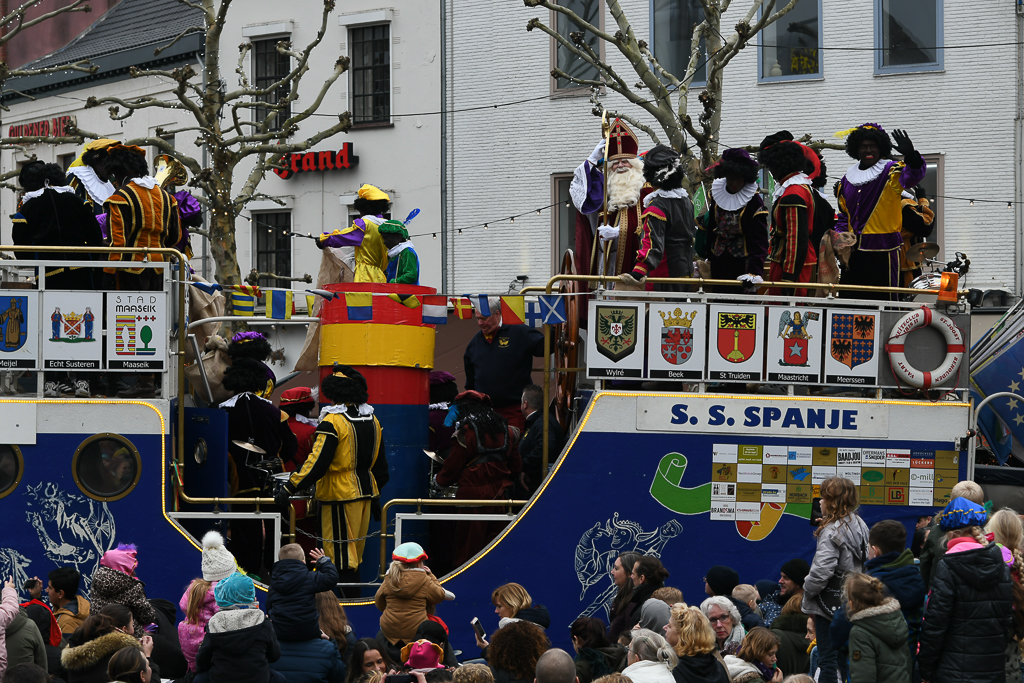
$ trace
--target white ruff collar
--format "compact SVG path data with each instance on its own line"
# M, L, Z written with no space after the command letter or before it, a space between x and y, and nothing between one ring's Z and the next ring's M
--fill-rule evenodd
M797 173L786 180L775 189L773 193L773 201L777 201L789 186L799 184L811 186L811 179L804 173Z
M108 181L103 181L99 179L92 167L88 166L76 166L68 169L68 173L73 175L78 178L86 190L93 202L103 204L115 191L114 186Z
M35 191L28 192L23 195L23 201L27 201L42 196L46 189L49 189L59 193L73 192L74 190L69 186L52 186L46 185L45 187Z
M736 211L744 207L751 199L757 191L757 187L756 183L749 183L745 185L735 194L731 193L727 190L727 178L719 178L712 181L711 192L712 196L719 207L727 211Z
M273 405L272 401L270 401L251 392L243 392L236 395L223 402L218 406L222 408L233 407L242 396L248 396L269 403Z
M157 186L157 182L155 178L151 176L145 176L131 179L130 182L140 186L146 189L152 190Z
M306 424L315 426L319 424L315 419L305 416L297 414L295 417L296 421Z
M663 197L669 199L679 199L688 198L688 194L686 190L680 187L674 190L657 189L646 196L643 203L646 209L656 197Z
M319 419L322 421L327 414L343 414L347 413L347 404L335 404L324 407L321 411ZM360 417L368 417L372 415L374 411L372 406L366 403L358 405L357 410Z
M889 162L887 159L881 159L874 165L866 169L860 169L858 164L854 164L847 169L845 176L846 180L851 184L856 186L863 185L876 179L884 170Z
M393 258L399 254L403 251L407 249L413 248L414 244L410 241L403 241L388 251L389 258Z

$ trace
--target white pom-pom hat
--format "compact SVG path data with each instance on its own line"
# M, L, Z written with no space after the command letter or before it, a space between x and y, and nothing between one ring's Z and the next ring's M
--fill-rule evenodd
M203 579L207 581L218 581L226 578L236 571L237 565L235 558L224 546L224 540L220 533L213 531L209 531L202 537L202 569Z

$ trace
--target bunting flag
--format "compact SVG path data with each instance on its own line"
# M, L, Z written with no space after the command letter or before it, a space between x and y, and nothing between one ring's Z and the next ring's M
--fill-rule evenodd
M259 286L247 285L224 285L223 289L251 296L257 299L261 298L262 296L261 290Z
M324 298L329 301L333 299L337 295L334 293L326 290L320 289L308 289L304 291Z
M523 296L500 296L500 307L503 324L516 325L525 323L525 300Z
M473 308L471 303L468 298L464 298L453 297L450 300L455 310L456 317L460 319L472 319L473 315Z
M393 293L388 295L389 298L409 308L415 309L421 305L419 299L415 295L409 294L401 294Z
M543 325L543 317L539 301L526 302L525 317L526 324L532 328L541 328Z
M693 196L694 217L698 218L708 211L708 203L704 183L700 183Z
M367 321L372 320L372 301L373 295L369 292L349 292L344 294L347 310L347 316L349 320L362 321Z
M488 317L497 311L491 311L487 295L464 295L472 304L477 313L483 317Z
M237 316L253 316L255 311L256 301L256 297L236 292L229 293L229 299L231 303L233 314Z
M198 282L189 282L190 286L194 287L208 294L212 294L223 289L221 285L216 283Z
M306 294L305 298L307 305L307 315L311 316L313 315L314 305L316 300L316 296L312 294Z
M445 296L425 296L423 300L422 311L422 320L424 324L442 325L447 323L447 302Z
M294 306L293 299L294 295L291 290L268 290L266 301L266 316L275 319L290 319L293 313Z
M544 324L560 324L566 322L566 314L564 302L562 297L558 295L539 295L539 301L542 312Z

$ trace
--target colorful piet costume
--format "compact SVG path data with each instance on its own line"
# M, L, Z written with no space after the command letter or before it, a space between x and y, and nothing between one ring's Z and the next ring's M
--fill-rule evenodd
M379 234L397 234L404 240L387 251L389 260L385 273L387 283L419 285L419 261L412 242L409 238L409 234L404 224L396 220L388 220L379 226L378 230Z
M321 249L351 247L355 247L354 264L354 282L363 282L386 283L385 273L388 263L388 254L378 232L379 226L385 222L382 211L378 214L365 214L353 221L352 225L346 228L323 234L316 238L316 244ZM386 206L390 201L389 196L378 188L365 184L358 190L358 198L370 202L383 202Z
M611 163L621 159L630 160L631 169L618 177L610 178L607 221L603 210L605 195L605 176L598 168L604 149L603 141L589 158L576 169L570 187L570 197L577 211L575 231L576 264L580 274L599 274L602 268L602 250L599 227L606 225L605 233L614 233L613 251L614 259L609 269L613 275L632 272L639 246L641 216L644 210L643 199L655 189L644 182L641 163L638 159L639 145L637 137L623 121L616 119L611 126L609 150L604 161L605 173ZM618 179L622 188L610 187Z
M900 249L900 264L901 286L909 287L913 279L921 275L922 271L920 264L910 261L907 256L909 247L923 243L931 234L934 228L934 212L930 207L929 201L926 197L915 195L914 191L904 191L902 202L902 232L903 243Z
M768 210L758 190L757 181L758 165L744 149L730 149L723 152L721 160L710 169L714 174L707 212L700 217L696 246L698 254L709 261L712 278L730 280L743 279L755 285L762 276L764 263L768 250ZM741 177L745 183L737 193L730 193L727 187L729 177ZM714 291L737 293L737 288L722 287Z
M811 179L805 171L816 172L817 158L810 149L795 141L789 131L781 131L762 140L759 151L759 162L768 168L779 184L773 194L773 209L768 261L770 262L769 280L802 283L812 283L817 257L809 236L814 232L815 194L811 186ZM769 288L768 294L808 296L807 287L793 288Z
M892 149L888 134L877 124L867 123L852 130L847 138L846 151L852 158L859 159L859 147L862 141L873 138L878 145L880 156L878 161L867 169L861 169L859 163L851 166L840 182L838 216L835 228L837 233L850 231L858 237L850 256L849 263L840 280L841 284L883 286L899 286L900 248L902 244L902 194L904 190L912 188L922 181L926 172L926 163L907 138L900 137L896 141L907 140L903 150L904 162L886 159ZM857 294L858 298L894 299L896 295L884 294L874 295L862 292Z

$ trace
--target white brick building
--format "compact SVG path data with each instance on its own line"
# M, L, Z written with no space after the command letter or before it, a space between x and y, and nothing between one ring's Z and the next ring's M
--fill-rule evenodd
M771 77L775 59L761 66L761 48L750 46L734 58L725 71L721 139L724 146L757 145L765 135L783 129L820 138L871 120L890 130L904 127L934 168L927 181L933 193L965 200L938 199L938 239L946 256L964 250L973 262L967 285L981 289L1004 288L1020 293L1021 155L1017 101L1020 76L1018 17L1012 0L960 4L929 0L803 0L778 26L780 35L759 36L757 42L779 45L804 37L812 49L781 56L781 66L819 72L815 74ZM511 226L506 217L550 204L558 197L558 182L586 157L600 138L599 121L592 114L586 90L557 96L549 74L556 53L548 36L524 30L529 19L538 16L551 26L548 11L511 0L480 3L463 0L446 0L448 65L447 109L459 109L536 97L541 99L513 106L450 114L447 122L450 273L454 291L502 291L515 274L528 274L531 284L542 284L555 268L557 231L571 216L564 208L521 217ZM668 30L692 25L685 17L687 0L624 0L622 5L638 38L649 40L662 61L667 50ZM825 153L831 179L838 179L852 161L840 150ZM883 52L901 29L921 48L947 48ZM638 80L614 47L604 46L612 65L630 84ZM598 4L605 28L615 29L603 0L570 0L581 12ZM749 0L734 0L721 25L731 28L750 5ZM651 122L640 110L610 91L604 102ZM889 66L883 62L902 56L913 65ZM488 230L457 228L493 220ZM691 112L698 111L696 87L691 91ZM653 144L640 131L642 149ZM977 44L999 44L981 48L958 48ZM682 31L688 51L689 28Z

